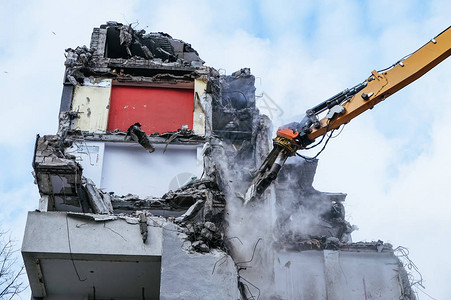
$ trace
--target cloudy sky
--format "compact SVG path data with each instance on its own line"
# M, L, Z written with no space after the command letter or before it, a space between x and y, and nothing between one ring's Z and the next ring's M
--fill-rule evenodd
M248 1L229 0L220 4L209 1L119 1L109 0L87 1L24 1L0 1L1 32L0 37L0 100L3 108L0 113L0 223L4 229L10 230L19 243L22 237L27 211L37 209L39 196L31 174L31 162L36 134L55 134L64 67L64 48L89 45L92 28L110 20L133 24L148 31L163 31L192 44L206 63L228 74L242 67L250 67L257 80L258 93L268 94L281 109L273 114L276 125L297 120L305 110L344 89L365 80L373 69L382 69L415 50L450 25L451 2L443 0L425 1L421 0L335 1ZM424 292L436 299L446 299L451 293L448 281L451 271L451 256L446 253L451 247L451 192L450 157L451 103L451 58L406 88L347 125L339 137L332 140L320 159L314 186L321 191L348 193L346 204L348 220L360 228L353 235L355 241L380 240L409 248L412 259L421 271L426 289L419 292L420 299L431 299Z

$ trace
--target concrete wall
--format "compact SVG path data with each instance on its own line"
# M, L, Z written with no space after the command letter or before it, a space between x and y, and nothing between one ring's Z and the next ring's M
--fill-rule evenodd
M312 250L300 252L280 252L274 264L275 286L275 293L283 299L332 299L336 300L355 299L402 299L401 288L400 271L397 258L391 252L380 253L375 250L351 251L333 251L329 250L321 251Z
M179 237L175 225L169 224L163 229L162 265L160 295L160 300L192 299L213 300L220 300L239 299L236 267L230 256L218 251L204 254L196 253L189 254L184 248L190 243Z

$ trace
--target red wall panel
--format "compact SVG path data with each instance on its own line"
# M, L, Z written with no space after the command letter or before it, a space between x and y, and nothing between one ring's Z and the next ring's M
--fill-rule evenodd
M144 131L148 134L156 132L162 133L171 131L175 131L185 125L192 129L193 121L194 93L192 89L178 89L139 87L122 86L112 86L109 116L107 130L111 131L117 129L125 132L132 125L137 122L141 124Z

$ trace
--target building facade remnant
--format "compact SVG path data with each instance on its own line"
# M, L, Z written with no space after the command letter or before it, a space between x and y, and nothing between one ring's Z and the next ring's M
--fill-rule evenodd
M246 67L230 75L221 75L213 67L207 67L191 45L163 33L149 33L115 22L108 22L93 30L90 47L66 48L66 67L61 101L58 132L54 135L37 136L33 162L34 176L41 197L38 212L29 212L22 250L33 299L349 299L353 298L384 299L415 299L405 272L388 243L351 243L352 227L345 219L344 202L346 194L319 192L312 187L317 162L294 161L283 169L275 185L264 193L260 202L243 207L242 199L255 171L271 148L271 120L256 109L255 78Z

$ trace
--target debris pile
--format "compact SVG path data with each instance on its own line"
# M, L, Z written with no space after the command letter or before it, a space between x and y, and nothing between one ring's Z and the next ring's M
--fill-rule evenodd
M192 242L192 246L193 250L201 252L209 252L211 248L220 249L224 249L224 236L221 229L216 226L213 222L207 222L201 222L184 224L186 228L185 232L187 235L187 239Z
M168 34L160 32L146 34L145 30L135 30L131 25L125 25L115 22L108 22L99 29L107 29L107 58L130 58L150 60L159 60L166 63L175 62L191 65L194 62L203 63L198 54L191 46L191 45L180 40L174 39Z
M336 240L342 243L347 243L351 241L350 235L354 228L345 219L345 210L342 202L345 200L346 194L340 193L326 193L315 190L312 185L318 161L311 162L302 160L287 163L281 171L277 180L276 197L277 199L276 206L278 239L277 243L280 247L292 250L303 250L307 248L316 249L330 249L332 240Z
M160 32L146 34L145 30L136 30L130 25L126 25L116 22L109 22L94 29L89 50L86 46L66 49L66 78L74 85L82 84L85 78L93 77L110 77L132 81L139 81L141 76L150 77L155 76L155 80L161 79L161 77L182 79L186 75L203 66L204 61L199 56L197 52L189 44L177 39L173 39L170 35Z

